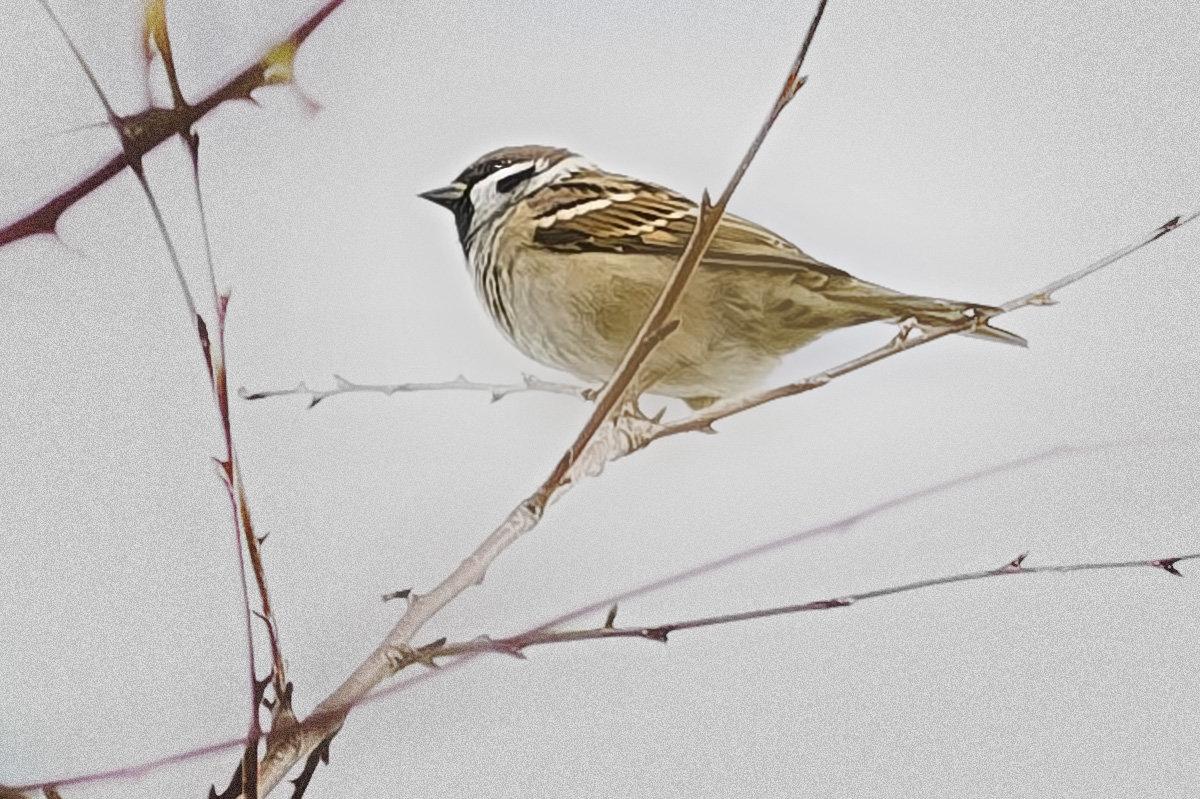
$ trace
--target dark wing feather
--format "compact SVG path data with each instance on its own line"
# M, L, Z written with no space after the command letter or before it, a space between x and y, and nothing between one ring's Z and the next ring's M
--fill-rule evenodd
M617 252L679 258L695 225L697 204L666 188L629 179L580 173L565 181L547 186L527 198L536 226L533 240L545 248L562 252ZM843 271L812 258L791 243L753 222L725 214L702 264L703 268L768 270L788 274L796 282L818 291L856 280Z

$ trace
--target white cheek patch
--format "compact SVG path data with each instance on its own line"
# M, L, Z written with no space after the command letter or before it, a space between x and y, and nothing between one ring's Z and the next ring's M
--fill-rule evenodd
M470 190L469 197L475 213L476 226L497 214L507 205L526 193L527 182L508 192L501 191L499 186L505 179L523 172L528 172L531 167L537 168L535 163L524 161L501 168L478 181Z
M541 160L536 164L537 171L527 184L526 194L531 193L544 186L561 180L577 172L596 168L591 162L579 156L572 155L560 161L552 167L546 168L545 160Z
M549 167L545 159L520 162L500 169L477 182L470 190L469 196L474 212L470 233L472 237L482 228L496 218L511 204L547 185L561 180L579 171L596 168L591 162L579 156L570 156ZM511 192L506 193L499 190L499 184L506 178L532 168L535 173Z

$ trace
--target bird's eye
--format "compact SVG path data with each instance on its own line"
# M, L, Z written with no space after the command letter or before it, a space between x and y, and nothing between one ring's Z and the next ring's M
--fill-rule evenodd
M502 193L507 193L512 191L523 182L532 177L535 171L535 166L531 165L527 168L501 178L497 183L497 190Z

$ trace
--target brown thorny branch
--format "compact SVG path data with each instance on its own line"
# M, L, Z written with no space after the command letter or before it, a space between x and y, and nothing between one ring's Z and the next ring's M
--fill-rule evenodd
M800 611L844 607L852 602L930 586L1007 574L1155 566L1177 574L1173 564L1200 554L1156 560L1023 569L1020 557L1001 569L952 576L817 602L647 627L614 628L612 616L603 627L576 631L537 630L507 639L483 639L450 645L442 641L415 650L408 643L428 619L469 586L481 582L489 564L513 541L536 525L550 500L562 494L577 478L597 473L606 461L640 449L657 438L691 430L711 430L711 422L773 400L816 388L839 376L918 345L985 323L990 318L1026 305L1050 304L1052 292L1112 263L1199 216L1177 217L1156 229L1152 235L1056 282L960 325L909 332L877 350L799 382L737 400L720 402L701 412L666 425L621 413L630 401L629 390L640 364L678 324L670 315L715 232L726 205L775 120L805 82L798 74L826 4L821 1L800 52L767 119L716 205L705 194L689 244L613 378L601 391L525 378L523 384L478 384L461 378L446 384L358 385L339 379L338 389L318 395L304 387L250 396L313 393L313 404L328 395L348 391L487 390L497 399L515 391L548 390L597 400L595 412L547 480L500 525L450 576L427 595L409 594L409 609L370 657L303 722L296 724L288 711L286 724L277 713L261 769L242 768L247 776L232 783L228 795L272 790L300 758L311 757L302 779L305 785L318 759L327 759L329 741L353 706L364 699L373 687L409 662L431 662L437 657L499 651L514 653L536 644L604 637L664 638L668 632ZM179 93L165 28L147 27L168 71L175 108L151 109L123 119L108 111L126 152L24 218L0 230L0 245L38 232L53 232L55 222L69 206L129 165L145 186L139 158L174 134L182 136L189 147L198 189L197 139L190 126L226 99L248 99L254 88L291 80L291 60L298 46L342 0L327 3L270 54L192 107ZM255 563L278 667L273 671L278 696L286 698L291 689L286 686L261 571L228 426L228 403L224 367L224 314L229 295L216 294L218 334L213 350L200 314L194 314L226 432L229 457L222 464L238 519ZM254 728L248 739L206 747L203 752L247 743L245 765L257 748ZM195 309L172 249L173 262L193 314ZM150 765L81 779L126 775L154 766ZM200 753L188 753L162 761L171 762ZM152 195L147 195L162 228Z
M735 613L648 625L616 627L617 603L609 605L603 625L576 629L552 629L564 619L576 618L597 607L591 606L530 630L503 639L482 635L468 641L449 643L444 638L416 648L409 648L392 666L398 671L416 663L438 669L392 687L405 688L426 677L445 673L481 655L502 654L524 659L524 650L534 646L613 638L627 638L666 642L671 633L804 612L846 608L863 601L953 584L1013 575L1057 574L1090 571L1122 570L1149 567L1156 568L1176 576L1183 576L1177 567L1180 563L1200 559L1200 553L1149 560L1111 561L1039 566L1024 566L1028 553L1023 553L1001 567L947 575L819 600ZM238 738L113 771L68 778L50 783L0 787L0 799L23 799L25 791L68 786L112 779L138 777L157 769L247 744L246 739ZM887 508L961 482L954 480L883 504ZM626 598L674 581L687 573L680 573L624 594ZM310 776L317 760L327 763L328 743L326 739L316 751L317 758L306 767L305 774ZM997 467L1003 469L1035 462L1061 452L1051 451L1034 458ZM805 533L827 532L856 518L852 517ZM370 694L373 701L394 692L390 689ZM436 658L456 658L443 667ZM768 544L773 547L785 543L785 539ZM993 474L995 467L980 474Z
M937 577L821 600L685 620L662 624L615 627L618 605L614 603L608 609L604 623L597 627L569 630L539 629L504 638L493 638L483 635L468 641L449 643L444 638L406 652L395 664L398 670L414 664L438 667L435 658L471 656L488 653L504 654L524 659L524 650L533 646L612 638L630 638L666 642L670 633L804 612L846 608L863 601L939 586L1004 576L1078 572L1153 567L1177 576L1183 576L1177 567L1178 563L1200 558L1200 553L1150 560L1117 561L1038 566L1024 566L1028 553L1023 553L1001 567Z
M271 737L282 733L297 723L291 707L291 693L266 582L259 543L254 531L232 434L226 369L225 324L229 295L218 290L199 177L199 136L192 128L201 117L228 100L249 99L256 88L292 81L295 50L343 0L327 2L266 55L194 105L187 103L179 85L166 21L165 0L147 0L144 4L144 52L147 69L156 50L161 59L172 96L171 108L152 107L123 118L116 113L91 70L47 0L38 0L68 45L104 107L109 124L119 136L122 152L91 174L20 219L0 229L0 246L37 233L54 233L58 219L69 207L128 167L140 183L165 244L186 304L189 321L195 327L221 424L226 454L216 461L231 504L243 595L251 694L250 720L239 785L246 796L257 797L257 751L262 732L258 714L268 685L273 688ZM214 334L198 309L174 245L143 168L143 156L174 135L180 137L189 151L216 321ZM266 625L273 666L267 679L257 680L250 603L242 545L244 541L254 574L262 610L254 612Z

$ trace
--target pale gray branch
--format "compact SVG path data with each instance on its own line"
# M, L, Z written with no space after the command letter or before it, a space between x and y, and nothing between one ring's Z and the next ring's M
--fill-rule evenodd
M609 453L609 459L616 459L646 446L653 441L668 436L691 431L714 432L713 423L775 400L820 388L835 379L887 358L952 334L965 332L992 319L1023 307L1053 305L1055 292L1111 265L1200 217L1200 211L1194 211L1184 216L1177 216L1131 243L1079 269L1028 293L1003 303L994 311L977 313L975 317L957 325L906 331L881 347L796 382L741 397L721 401L685 417L665 423L647 425L644 420L636 422L630 435L624 437L629 449L615 448Z
M391 384L378 384L356 383L334 374L335 387L327 389L313 389L302 380L293 388L264 390L251 392L244 387L239 388L238 393L242 399L253 400L286 396L308 396L310 408L329 397L349 393L376 393L390 396L395 394L428 391L477 391L489 393L493 403L511 394L529 392L544 392L578 397L587 400L595 399L596 388L544 380L530 374L523 374L520 383L494 383L471 381L461 374L451 381L435 382L414 382Z
M697 222L683 253L610 381L596 394L595 409L576 438L544 483L529 497L515 508L470 556L427 595L410 595L407 611L370 656L290 735L270 744L260 767L259 783L264 795L280 782L298 759L307 757L339 730L345 715L377 685L394 672L394 663L409 650L412 638L434 614L468 588L481 582L489 565L510 544L537 525L548 504L569 489L582 467L587 474L603 466L610 443L599 449L599 457L587 452L596 439L624 438L618 421L626 416L620 411L640 366L673 327L669 317L711 242L726 206L773 124L804 82L799 73L828 1L819 0L807 34L767 117L715 206L711 205L706 191L700 204ZM612 434L599 434L602 428L611 428Z

